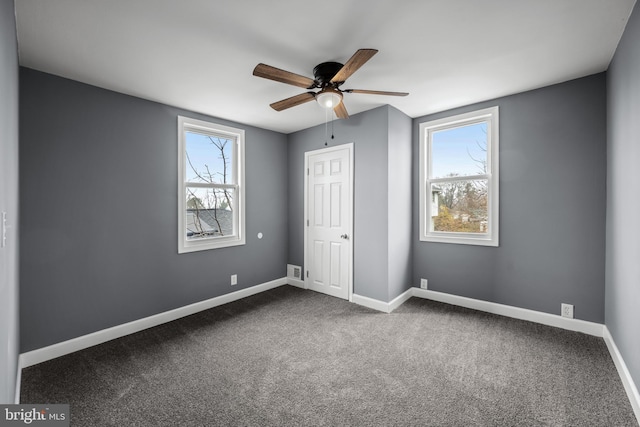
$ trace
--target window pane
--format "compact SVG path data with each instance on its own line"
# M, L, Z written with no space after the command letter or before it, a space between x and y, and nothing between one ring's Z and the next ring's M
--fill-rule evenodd
M187 182L199 182L233 184L233 177L232 162L234 140L232 139L187 131L185 134L186 156L185 173Z
M432 165L431 178L441 178L453 176L461 176L478 175L487 173L487 122L473 124L436 131L431 134L431 159Z
M431 185L431 191L428 196L432 202L431 217L433 231L446 232L481 233L488 233L488 180L462 180Z
M187 187L186 196L186 234L187 240L192 240L216 237L229 236L234 234L233 225L233 211L235 191L231 189L207 188L201 188Z

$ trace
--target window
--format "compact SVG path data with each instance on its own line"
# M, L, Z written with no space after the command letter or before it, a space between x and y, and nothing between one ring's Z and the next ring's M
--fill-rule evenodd
M182 253L244 244L244 134L243 130L178 116L179 163L178 165L179 193L178 227L179 237L178 253Z
M498 106L445 119L420 123L420 237L421 241L454 243L491 246L498 246L499 209L498 198L499 194L498 185Z

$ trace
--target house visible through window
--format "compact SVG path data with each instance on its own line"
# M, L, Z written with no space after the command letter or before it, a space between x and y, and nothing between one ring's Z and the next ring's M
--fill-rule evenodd
M420 124L420 238L424 241L498 246L498 127L498 106L453 117Z
M244 190L243 186L244 166L244 134L243 130L183 117L178 117L179 138L179 253L238 245L244 244Z

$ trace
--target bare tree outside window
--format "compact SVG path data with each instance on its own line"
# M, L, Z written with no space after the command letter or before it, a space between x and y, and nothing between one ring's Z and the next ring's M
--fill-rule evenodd
M234 193L232 171L233 140L225 137L220 137L192 132L188 132L186 152L187 174L186 204L187 212L187 239L197 239L224 236L233 234L233 223ZM205 186L188 184L192 184L206 184Z
M482 123L440 131L438 137L434 138L434 162L441 162L434 167L436 175L445 171L444 175L438 177L447 179L437 184L438 198L438 214L433 219L433 230L446 232L487 233L488 205L488 183L486 179L472 179L476 176L487 175L487 136L486 125Z

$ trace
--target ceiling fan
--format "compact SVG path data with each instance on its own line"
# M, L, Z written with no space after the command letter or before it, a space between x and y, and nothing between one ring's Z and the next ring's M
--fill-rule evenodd
M369 94L397 96L405 96L409 93L353 89L340 89L347 79L379 51L375 49L360 49L344 64L333 62L325 62L316 66L313 71L314 79L287 71L261 63L257 65L253 71L253 75L264 78L304 88L309 90L319 88L318 92L310 91L269 104L274 110L281 111L310 101L315 99L323 108L333 109L339 119L347 119L349 115L343 103L343 93Z

